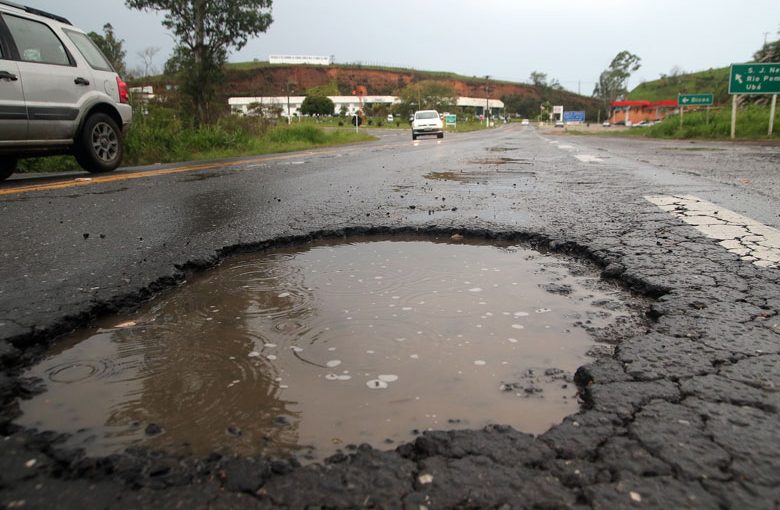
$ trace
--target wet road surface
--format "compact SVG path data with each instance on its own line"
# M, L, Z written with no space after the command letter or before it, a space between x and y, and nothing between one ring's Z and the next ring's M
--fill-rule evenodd
M636 506L775 508L780 502L780 421L777 416L780 379L780 272L776 258L780 223L777 146L632 140L568 136L512 126L491 131L412 142L407 133L382 132L378 143L185 168L145 175L138 169L111 174L112 180L12 190L17 186L36 186L36 180L0 184L1 238L0 343L3 450L0 474L0 503L9 508L91 507L102 508L174 507L360 506L449 508L454 506L569 507L614 508ZM614 333L617 349L576 372L585 408L537 438L499 425L479 430L428 433L390 453L361 448L353 456L337 456L324 465L296 467L294 463L257 457L169 457L138 450L100 460L51 446L57 437L16 429L9 421L17 415L16 398L38 391L35 382L17 378L22 369L38 358L51 338L114 310L125 309L233 253L310 235L383 232L400 229L508 238L590 260L606 277L652 300L647 327Z

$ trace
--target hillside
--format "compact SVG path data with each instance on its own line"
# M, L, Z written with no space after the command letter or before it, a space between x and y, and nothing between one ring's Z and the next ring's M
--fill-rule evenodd
M644 82L628 93L628 100L640 100L657 101L669 99L677 99L679 93L713 93L715 97L715 104L724 104L729 101L728 88L729 67L724 67L693 73L667 77L652 81Z
M339 95L351 95L352 90L359 85L366 86L369 95L393 95L409 84L425 80L443 81L451 85L459 96L470 97L485 97L485 78L460 76L454 73L422 71L408 69L347 65L292 65L270 64L266 62L228 63L225 68L225 81L220 94L225 98L240 96L275 96L287 94L287 82L292 84L290 92L296 95L304 95L308 89L336 85ZM598 105L595 99L564 91L512 82L489 80L489 98L505 100L510 97L515 104L522 104L528 115L538 114L540 104L544 101L549 101L553 104L563 104L567 110L586 110L594 116ZM171 83L170 77L158 76L132 85L151 84L158 90Z

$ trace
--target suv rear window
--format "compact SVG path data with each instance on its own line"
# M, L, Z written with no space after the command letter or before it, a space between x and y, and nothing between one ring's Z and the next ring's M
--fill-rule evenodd
M91 39L86 35L80 32L64 29L64 31L87 61L93 69L104 71L114 71L111 65Z
M415 114L415 118L420 119L433 119L438 118L438 114L436 112L430 111L428 112L418 112Z
M4 19L18 50L21 61L71 66L70 59L62 43L48 26L39 22L11 15L4 15Z

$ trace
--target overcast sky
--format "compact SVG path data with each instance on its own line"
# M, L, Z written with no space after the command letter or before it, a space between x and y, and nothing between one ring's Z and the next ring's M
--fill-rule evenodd
M642 68L631 77L630 86L657 78L675 66L690 72L747 61L767 38L774 41L780 28L780 1L776 0L483 0L274 0L273 13L274 21L269 30L229 57L230 61L267 60L269 54L334 55L337 62L357 62L455 72L466 75L491 76L512 81L527 81L531 71L541 71L558 80L568 89L589 95L599 74L620 50L629 50L642 58ZM148 47L161 48L154 62L161 69L173 46L173 38L161 27L159 15L127 10L123 0L101 0L97 3L78 0L16 0L64 16L85 31L99 31L109 21L126 44L128 67L133 68L141 63L137 53Z

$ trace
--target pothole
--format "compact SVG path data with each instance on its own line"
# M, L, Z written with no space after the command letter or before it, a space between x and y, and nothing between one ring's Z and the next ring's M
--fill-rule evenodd
M133 314L107 319L58 343L39 364L29 369L26 376L42 379L46 391L22 403L19 425L70 434L64 446L82 448L95 457L138 446L181 454L204 455L215 451L245 455L296 456L303 460L319 460L351 444L367 443L381 449L412 439L420 430L478 428L491 424L507 424L527 433L541 433L578 409L577 390L570 380L575 370L590 359L587 354L610 349L589 334L638 320L635 302L621 290L601 280L590 267L572 259L542 253L512 244L392 237L319 242L233 258L160 297Z
M471 160L469 162L470 164L481 165L495 165L518 164L529 165L534 164L529 160L520 158L501 157L497 158L491 158Z
M492 179L509 177L516 178L535 178L536 173L532 171L521 170L517 169L498 169L488 172L443 171L441 172L430 172L423 177L430 180L447 181L452 181L466 183L477 183Z

